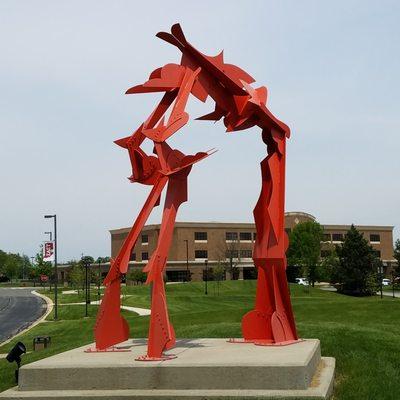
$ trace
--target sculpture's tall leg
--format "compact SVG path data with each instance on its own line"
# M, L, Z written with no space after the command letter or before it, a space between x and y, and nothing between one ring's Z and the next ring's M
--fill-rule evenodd
M172 240L174 225L178 209L181 204L187 200L187 175L190 170L190 166L170 177L169 181L162 220L157 247L144 271L148 272L147 283L153 283L152 292L151 317L150 320L147 355L138 358L138 360L145 361L165 360L172 357L163 355L163 351L172 347L175 343L175 333L172 325L169 320L163 277L163 273L165 268L169 250Z
M280 344L292 342L298 340L289 295L285 270L286 262L287 237L284 228L285 151L285 137L272 130L272 132L264 130L263 139L268 147L268 156L261 162L262 182L261 194L254 210L254 216L256 225L257 235L254 250L254 263L258 270L258 275L255 308L244 316L242 322L243 337L247 341L252 341L258 344Z
M120 313L120 302L121 284L120 280L121 274L127 271L131 250L135 243L149 215L158 202L162 191L168 179L162 176L156 183L150 193L143 207L130 231L121 248L115 260L111 260L111 267L104 281L106 288L99 310L94 330L96 345L96 350L104 350L129 338L129 327L126 321Z

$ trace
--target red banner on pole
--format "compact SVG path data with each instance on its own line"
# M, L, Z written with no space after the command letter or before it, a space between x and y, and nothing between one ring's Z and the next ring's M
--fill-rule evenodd
M48 262L52 262L54 261L55 245L54 241L47 241L49 242L45 242L43 248L43 261Z

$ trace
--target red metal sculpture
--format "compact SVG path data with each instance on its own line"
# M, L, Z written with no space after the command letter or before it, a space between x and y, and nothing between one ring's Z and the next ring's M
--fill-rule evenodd
M173 347L175 340L174 329L169 319L163 277L178 207L187 200L187 179L193 164L210 155L212 151L198 153L194 155L185 155L179 151L171 149L166 140L184 126L190 119L185 109L190 93L203 102L210 96L215 102L215 110L197 119L219 121L222 117L228 132L242 130L256 125L262 129L262 140L266 144L268 155L261 163L262 186L260 196L254 210L254 215L257 233L253 258L258 271L258 276L255 308L244 316L242 322L243 342L252 342L259 345L287 344L298 340L285 274L286 262L285 252L288 245L287 235L284 229L285 159L286 138L291 134L286 125L273 116L266 106L267 92L266 87L252 88L254 79L244 71L235 65L224 63L222 52L214 57L204 55L187 42L180 25L176 24L171 29L171 33L159 32L157 36L175 46L182 52L181 64L167 64L151 73L147 82L127 90L127 94L154 92L164 92L162 99L148 119L130 136L115 142L128 150L132 167L131 181L152 186L152 190L116 258L111 261L111 268L104 282L106 289L99 311L95 328L96 351L112 350L114 345L128 339L129 327L120 313L120 277L127 272L131 251L152 209L159 204L161 192L168 183L160 232L157 246L144 270L147 274L147 283L152 283L152 302L147 354L138 359L143 360L161 360L172 358L164 355L164 351ZM140 147L145 138L154 142L154 156L147 155ZM172 105L172 109L168 118L164 115Z

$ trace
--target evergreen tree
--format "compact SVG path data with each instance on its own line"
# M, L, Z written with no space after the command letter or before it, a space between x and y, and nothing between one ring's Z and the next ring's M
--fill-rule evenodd
M339 259L339 265L337 279L341 286L339 291L346 294L357 295L362 296L375 294L377 290L377 271L380 260L373 249L368 243L361 233L352 225L350 229L346 234L342 245L337 248Z

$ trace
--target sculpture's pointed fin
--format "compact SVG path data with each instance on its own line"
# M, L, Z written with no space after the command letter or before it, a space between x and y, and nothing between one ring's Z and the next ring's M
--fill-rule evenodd
M158 32L155 36L169 43L178 48L182 51L184 50L184 46L172 35L170 33L164 32Z
M127 145L129 141L131 138L131 136L129 136L119 139L115 140L114 143L119 146L123 148L127 148L128 147Z
M186 39L182 29L179 23L175 23L171 28L171 32L180 42L180 43L184 44L188 43Z
M215 109L214 111L208 114L206 114L200 117L196 118L196 120L210 120L217 121L221 119L225 114L223 109L221 108L216 104Z

